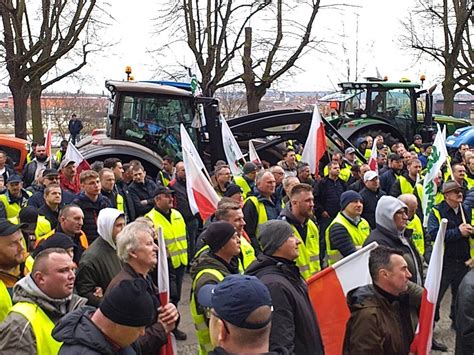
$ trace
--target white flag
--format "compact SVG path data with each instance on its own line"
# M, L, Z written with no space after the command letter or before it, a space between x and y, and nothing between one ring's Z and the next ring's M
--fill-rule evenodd
M238 144L229 127L225 119L221 116L222 139L224 151L226 156L227 163L228 163L231 171L234 176L240 175L243 173L239 165L239 161L244 159L243 155Z
M183 157L184 155L184 150L185 148L194 160L199 169L203 169L207 172L207 171L204 164L191 139L188 133L183 124L180 125L181 144L183 151Z
M301 161L309 164L312 173L317 176L319 172L319 162L322 157L326 151L326 139L324 127L317 105L314 105L314 107L310 129L308 135L302 154Z
M261 165L262 165L261 160L259 157L255 148L252 140L250 140L249 143L249 157L250 161L256 164Z
M423 220L423 224L426 228L429 215L435 203L435 198L437 191L437 187L436 180L442 165L447 160L447 152L446 145L443 133L438 124L438 134L437 134L432 148L432 152L428 159L426 169L427 171L424 179L423 188L422 200L421 202L424 219Z

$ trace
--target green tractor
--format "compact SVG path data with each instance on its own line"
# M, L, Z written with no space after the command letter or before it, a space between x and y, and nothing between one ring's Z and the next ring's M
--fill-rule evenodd
M323 102L329 102L332 109L331 117L327 117L327 121L345 138L354 143L360 137L382 135L389 146L396 142L401 142L407 145L411 144L415 134L421 134L424 142L430 142L436 127L436 123L447 127L447 135L453 134L456 129L471 125L470 121L447 116L433 116L432 110L433 102L432 93L436 86L427 90L421 89L421 85L405 79L398 82L391 82L368 78L366 82L344 82L339 84L341 91L325 96L318 101Z

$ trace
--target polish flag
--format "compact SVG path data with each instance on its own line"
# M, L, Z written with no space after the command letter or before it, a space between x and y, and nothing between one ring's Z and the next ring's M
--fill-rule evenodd
M68 159L74 161L77 168L77 175L79 175L82 171L91 169L90 168L90 164L85 160L83 156L76 147L72 144L68 144L67 150L65 154L65 159Z
M325 351L325 353L330 355L343 353L343 345L346 327L346 324L350 317L350 311L346 300L346 296L348 292L358 287L370 284L372 283L368 266L370 251L379 245L375 242L372 243L339 261L308 279L308 293L316 315L321 333Z
M369 159L368 165L369 165L371 170L374 171L378 172L377 155L378 154L377 149L377 145L375 141L374 140L373 145L371 151L371 155Z
M221 128L223 147L225 154L227 162L231 171L234 176L242 175L242 167L240 163L245 160L243 155L237 142L230 128L227 123L226 119L221 115Z
M261 166L262 164L261 160L259 157L255 148L252 140L250 140L249 143L249 157L250 161L256 164Z
M206 220L216 211L219 200L219 197L209 181L205 176L201 169L197 165L196 161L185 145L183 140L182 145L183 160L186 174L186 187L190 208L193 213L199 213L202 219Z
M158 250L157 285L159 293L159 298L161 306L167 305L170 301L169 280L169 273L168 268L166 246L163 235L162 228L159 227L156 231ZM177 350L176 341L173 334L169 332L168 336L168 340L166 344L160 348L160 355L170 355L177 354Z
M52 135L51 128L48 124L48 129L47 131L45 143L46 153L47 155L50 159L51 161L52 147Z
M418 326L416 331L415 336L410 348L410 352L426 355L430 353L432 344L433 326L435 312L439 291L441 279L444 250L444 240L448 219L442 219L434 245L428 269L423 292Z
M305 145L302 154L301 161L309 164L312 173L317 177L319 170L319 162L321 158L322 158L326 151L326 139L324 127L321 118L317 105L314 106L314 107L311 125Z

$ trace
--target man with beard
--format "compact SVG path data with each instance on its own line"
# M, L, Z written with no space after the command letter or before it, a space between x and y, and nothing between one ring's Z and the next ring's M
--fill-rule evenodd
M421 170L421 163L419 159L410 159L407 163L407 171L402 174L403 175L398 176L397 180L392 186L390 190L390 196L397 197L402 194L412 194L415 189L415 185L419 177Z
M73 293L75 277L75 265L66 250L59 248L52 248L44 250L36 256L33 269L29 275L19 281L14 287L13 298L14 305L5 319L0 325L0 354L57 354L61 345L52 337L51 332L57 322L66 314L84 305L86 300Z
M388 170L383 173L380 177L380 186L383 191L390 191L392 187L395 183L403 168L403 158L399 155L395 153L391 153L388 157Z
M290 191L290 203L284 209L280 215L280 219L284 220L290 224L294 232L294 235L300 240L299 249L299 255L295 260L296 264L299 268L302 277L306 280L320 270L319 233L318 228L311 218L313 217L314 199L311 186L307 184L296 184Z
M44 191L44 197L45 203L42 207L38 209L38 216L37 225L35 230L35 234L37 238L42 236L49 232L57 227L60 207L61 197L61 190L60 186L56 184L52 184L47 187Z
M29 186L33 183L39 172L47 168L57 168L57 164L52 157L48 157L46 151L46 147L43 145L37 145L35 152L35 156L32 161L27 164L24 169L23 176L23 180L25 184L25 188ZM49 163L51 159L51 164Z

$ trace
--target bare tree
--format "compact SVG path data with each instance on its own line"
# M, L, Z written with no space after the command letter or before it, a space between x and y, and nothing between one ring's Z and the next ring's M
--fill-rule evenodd
M243 113L243 112L247 112L245 94L243 90L237 90L236 86L226 87L227 88L220 89L216 92L216 96L219 100L219 107L220 111L226 119L237 117Z
M464 91L474 94L473 84L474 80L474 53L472 39L472 33L474 22L472 0L434 0L430 1L418 0L411 16L402 23L406 33L401 38L404 45L414 50L417 55L417 59L427 58L441 64L444 69L444 78L442 84L442 91L444 99L444 114L452 115L454 107L454 98L456 94Z
M41 116L41 93L49 86L80 70L87 62L87 57L90 52L95 27L103 23L93 21L92 13L97 8L95 0L42 0L41 5L23 0L0 0L0 14L2 19L4 38L0 43L4 53L6 68L9 74L9 85L14 101L15 135L26 139L27 132L26 123L26 111L28 98L31 97L31 108L33 128L33 136L36 141L44 141ZM64 64L60 66L60 61L67 61L68 67ZM81 46L79 53L74 50Z

